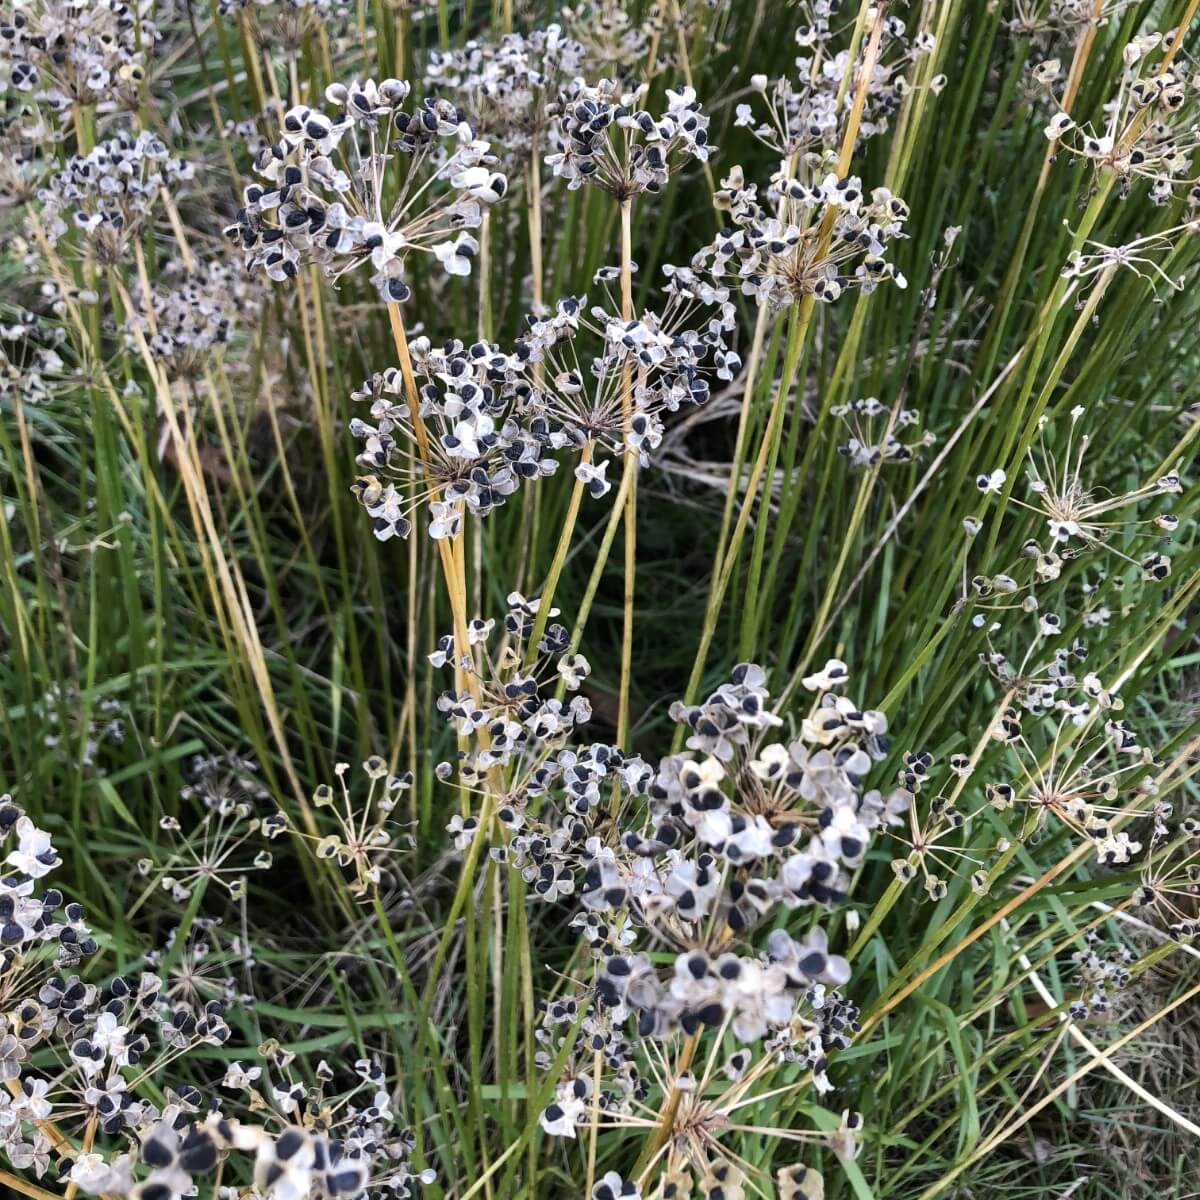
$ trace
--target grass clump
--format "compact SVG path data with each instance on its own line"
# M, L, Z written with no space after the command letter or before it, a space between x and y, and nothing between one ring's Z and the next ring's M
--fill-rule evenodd
M955 0L774 4L742 0L554 4L9 0L0 15L4 256L0 262L0 695L0 1190L36 1199L679 1198L1185 1197L1192 1185L1200 864L1195 343L1200 216L1196 0Z

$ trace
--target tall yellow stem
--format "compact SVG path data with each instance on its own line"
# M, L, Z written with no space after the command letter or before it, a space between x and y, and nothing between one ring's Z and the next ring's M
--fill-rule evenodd
M569 500L566 516L546 581L540 596L539 606L532 634L527 649L527 661L531 662L537 655L537 647L548 621L556 588L568 555L586 484L576 475ZM590 440L584 445L580 458L581 465L591 464L594 445Z
M454 629L456 689L460 691L465 687L477 703L480 698L479 682L474 673L464 671L461 665L462 656L468 652L465 569L460 574L456 559L461 557L461 542L463 535L461 531L453 540L437 539L437 546L452 613ZM428 433L420 415L420 400L412 365L411 355L402 316L398 304L387 304L387 310L421 462L427 471L430 458Z

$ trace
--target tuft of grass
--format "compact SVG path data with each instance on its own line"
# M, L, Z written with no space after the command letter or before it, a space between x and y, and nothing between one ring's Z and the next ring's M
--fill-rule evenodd
M0 1147L2 1188L29 1197L126 1194L152 1167L92 1184L71 1169L88 1154L137 1153L172 1089L191 1084L213 1099L231 1062L264 1066L257 1120L316 1131L342 1108L356 1059L371 1059L429 1200L595 1195L610 1171L657 1200L677 1174L711 1197L716 1167L732 1168L725 1195L795 1196L781 1170L811 1167L828 1198L1181 1196L1193 1187L1198 971L1194 820L1200 769L1197 329L1196 0L842 3L813 47L795 37L825 6L743 0L557 4L456 2L222 6L136 5L126 52L145 71L62 105L15 85L20 39L0 51L3 65L0 296L0 786L61 853L53 884L84 905L98 952L72 967L90 984L157 971L172 1005L221 1001L230 1035L147 1072L113 1067L147 1110L126 1128L105 1132L49 1025L22 1069L54 1081L52 1127L23 1115L23 1136L48 1138L45 1170ZM890 735L852 792L909 790L910 814L852 861L844 905L775 907L758 928L666 926L627 903L607 914L665 980L686 950L731 951L757 962L775 928L800 939L822 929L853 971L842 991L858 1026L828 1057L828 1095L798 1054L772 1058L722 1124L704 1127L695 1105L728 1094L718 1068L740 1043L729 1022L652 1039L623 1024L645 1091L623 1112L592 1101L570 1140L549 1135L542 1117L564 1078L611 1078L579 1011L546 1032L546 1006L595 993L605 959L579 937L577 895L537 903L500 810L517 800L533 826L561 815L562 789L544 797L507 761L470 762L500 731L448 724L437 698L449 687L487 705L482 651L463 669L468 621L503 618L512 591L543 600L532 645L554 619L587 663L587 735L657 769L693 734L671 705L702 703L744 662L762 663L784 742L804 738L812 675L831 658L849 663L852 698L885 715ZM427 537L428 504L413 502L411 536L379 543L355 495L359 382L396 368L408 399L423 379L421 338L515 345L542 310L578 295L625 323L663 304L664 265L688 263L730 225L734 166L772 208L771 177L853 176L905 199L909 215L885 255L904 278L821 303L810 288L777 309L734 285L726 333L742 359L702 405L668 412L645 464L619 450L646 379L627 361L611 383L610 492L593 499L576 473L582 445L555 446L560 468L445 540ZM421 85L437 53L480 53L554 23L580 44L580 61L534 101L535 136L497 100L444 71L437 87L492 142L509 189L487 212L467 279L411 254L408 302L383 304L365 269L330 279L315 265L274 287L227 241L257 157L293 103L322 107L328 84L397 75ZM657 193L568 187L547 165L575 77L616 79L655 115L691 86L708 114L712 158L684 163ZM162 194L113 262L76 225L55 231L55 175L106 138L152 132L197 172ZM184 356L167 350L145 298L215 269L231 335ZM826 96L833 133L783 160L737 113L765 114L760 76ZM587 831L619 855L621 832L649 830L651 801L607 780ZM54 971L43 951L0 959L0 1022L16 1028L25 970ZM200 1196L253 1195L254 1164L222 1150L220 1174L195 1172ZM1157 145L1153 119L1181 140L1174 173L1133 170L1119 151ZM1105 862L1069 792L1141 846ZM443 486L415 423L407 498ZM839 209L825 208L804 231L818 260L836 251ZM1135 84L1183 89L1178 113L1130 107ZM1058 650L1054 701L1095 689L1072 721L1036 698ZM279 815L283 834L227 840L225 821ZM1147 754L1120 759L1107 722L1127 719ZM299 1083L309 1106L287 1115L267 1084ZM1096 1003L1087 955L1122 966ZM892 435L908 449L856 463L853 450ZM744 766L722 782L736 803L758 795ZM53 25L59 4L34 0L7 10ZM1047 520L1107 525L1055 542ZM987 786L1009 782L1028 804L992 805ZM447 674L429 662L447 633L458 641ZM533 390L552 391L556 373L541 362L526 373ZM1024 713L1018 738L994 736L1012 707ZM1117 153L1088 147L1117 118ZM386 851L361 843L377 813ZM1060 110L1079 128L1046 134Z

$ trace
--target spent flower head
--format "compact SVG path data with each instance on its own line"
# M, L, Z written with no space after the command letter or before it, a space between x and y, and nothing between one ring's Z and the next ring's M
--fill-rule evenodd
M255 764L236 755L196 756L191 762L190 779L179 795L182 802L199 805L198 816L184 808L180 817L166 815L158 823L174 845L160 864L149 857L138 862L139 873L151 877L177 900L186 900L197 887L206 887L210 881L221 884L235 900L244 896L248 872L270 869L273 857L263 844L272 840L287 828L287 821L260 780Z
M846 85L858 79L865 66L866 44L860 45L857 59L851 63L849 50L833 50L828 13L818 14L812 6L805 5L807 21L797 28L795 39L801 53L794 59L795 77L784 75L773 81L760 72L751 76L751 88L762 100L738 104L734 124L749 130L783 162L835 150L841 140L846 119L854 107L854 88ZM886 132L890 115L912 89L905 72L936 47L934 36L926 32L910 38L901 17L885 17L859 117L858 137L863 140ZM945 76L935 76L927 86L936 94L945 86Z
M600 187L622 202L641 192L660 193L671 175L692 160L706 162L713 148L708 143L708 121L691 86L666 91L666 109L657 117L640 106L647 90L644 84L630 91L611 79L603 79L594 86L576 78L559 99L558 134L559 149L545 157L555 176L564 178L572 191L588 184Z
M617 305L588 307L586 297L566 297L544 318L531 317L519 347L530 363L538 366L530 399L531 429L553 449L576 447L585 451L575 473L597 497L611 488L604 462L594 460L596 450L618 455L637 454L643 466L661 440L665 416L685 405L702 404L708 400L711 376L728 382L740 368L740 359L727 343L736 320L727 290L709 285L687 268L667 267L668 283L662 305L626 320L616 314ZM601 282L610 283L612 271L601 271Z
M558 24L550 24L544 29L505 35L499 42L469 41L462 47L443 51L431 50L425 78L430 89L444 95L452 95L476 132L493 143L503 155L526 159L537 151L556 115L559 95L577 76L585 60L583 46L563 33Z
M153 0L104 0L14 0L0 20L0 76L15 90L57 110L69 110L72 105L94 105L103 101L115 101L120 107L137 108L150 57L161 35L153 20L159 7Z
M693 269L731 286L777 313L809 296L823 302L834 302L851 287L870 294L887 279L904 288L907 280L884 255L889 243L902 236L908 206L886 188L877 188L867 197L857 176L839 177L832 170L808 183L780 174L774 177L769 192L770 208L760 204L756 185L746 185L740 168L735 168L723 181L719 201L729 216L729 224L692 261Z
M603 74L631 85L644 78L648 68L660 66L658 61L650 63L651 46L660 47L665 25L662 6L649 6L639 22L623 0L583 0L560 9L558 14L567 35L582 47L584 61Z
M917 433L921 415L916 410L901 407L892 412L875 397L868 397L831 408L831 413L842 421L849 433L848 441L838 446L838 451L856 467L871 467L881 464L902 464L910 462L921 449L933 444L936 438L928 431Z
M1175 194L1181 182L1191 174L1192 157L1200 141L1196 120L1196 88L1188 76L1165 60L1166 42L1158 33L1134 37L1125 47L1123 72L1117 94L1105 106L1104 121L1079 125L1063 110L1055 114L1044 129L1046 136L1116 178L1120 195L1128 195L1135 179L1149 183L1149 196L1154 204L1166 204ZM1057 77L1048 82L1053 88Z
M331 30L335 31L353 16L353 4L348 0L216 0L220 16L239 18L252 39L261 46L279 49L290 55L300 52L308 41L322 31L328 36Z
M361 769L368 782L364 799L357 797L346 777L350 770L349 764L341 763L335 767L336 788L326 784L319 786L313 797L315 808L329 813L338 828L338 832L318 836L300 834L314 843L314 851L318 859L333 860L353 872L352 893L360 899L376 894L383 882L390 856L411 848L411 836L397 846L397 831L392 815L402 794L412 786L412 773L393 774L380 756L372 756L362 763Z
M73 229L78 231L83 254L104 266L115 266L121 263L131 242L141 236L162 197L194 178L194 164L175 157L158 134L145 130L135 136L123 130L99 144L85 156L73 155L37 194L43 205L43 221L48 239L54 245Z
M500 199L508 187L487 142L477 140L454 103L431 97L407 107L411 87L401 80L366 80L327 87L326 98L334 113L298 104L283 114L280 140L259 152L254 165L263 182L246 187L237 221L226 232L245 251L247 267L264 270L273 281L293 277L304 264L317 264L332 280L369 263L380 298L391 303L409 299L405 265L412 254L430 255L451 276L468 275L479 244L467 231L480 225L484 208Z
M221 259L206 259L187 267L180 262L169 263L159 272L159 278L147 291L140 280L131 292L134 308L127 316L128 325L142 332L156 360L164 366L171 377L186 377L199 370L230 342L239 320L253 319L260 310L264 299L261 285Z
M482 518L505 503L522 482L553 474L558 463L545 455L546 440L535 426L533 387L525 375L526 353L506 354L493 344L478 342L468 346L454 339L437 348L422 336L411 343L412 363L418 383L419 420L414 422L402 373L396 368L375 375L351 395L354 402L369 403L370 420L355 417L349 430L365 444L356 462L372 472L357 481L353 489L372 520L376 538L407 537L415 509L428 507L430 536L437 539L457 536L466 511Z
M1134 557L1117 543L1124 540L1132 549L1139 540L1152 539L1160 544L1178 530L1178 518L1164 507L1149 517L1138 514L1139 506L1183 491L1179 475L1172 471L1131 490L1115 493L1098 485L1085 473L1085 459L1092 440L1089 433L1076 434L1076 426L1086 410L1080 406L1071 411L1065 443L1056 453L1049 448L1046 435L1050 423L1043 418L1036 449L1031 449L1028 467L1030 502L1013 498L1016 505L1044 516L1052 548L1060 553L1065 547L1077 546L1092 550L1101 548L1140 568L1145 578L1160 582L1170 574L1170 559L1157 550Z

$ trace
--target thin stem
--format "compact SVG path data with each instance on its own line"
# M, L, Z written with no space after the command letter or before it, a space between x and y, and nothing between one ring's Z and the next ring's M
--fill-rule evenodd
M586 484L577 474L572 487L565 519L551 564L540 597L539 606L527 652L530 661L537 656L537 646L544 633L559 580L569 552ZM592 462L593 444L590 440L584 444L579 463L585 466Z
M0 1168L0 1185L11 1189L21 1196L28 1197L32 1200L63 1200L63 1196L58 1193L44 1189L26 1181L19 1176Z
M803 343L812 309L812 305L798 305L791 309L782 376L776 398L771 410L758 455L753 465L739 514L711 591L695 659L685 695L685 703L694 703L699 691L708 653L715 633L717 620L733 571L741 544L747 530L759 483L765 471L776 432L793 385ZM677 752L684 736L683 727L676 730L674 748Z
M535 310L540 310L544 302L543 293L543 257L541 167L539 144L536 135L532 143L528 168L528 198L527 215L531 264L531 291Z
M631 681L636 567L636 505L638 454L636 449L627 444L625 448L624 474L629 477L624 506L625 538L622 651L618 706L617 745L629 748L629 693ZM621 276L622 320L628 323L633 317L631 227L632 197L624 197L620 207L621 229ZM633 365L628 361L623 368L622 385L622 408L626 434L632 434L633 408Z

